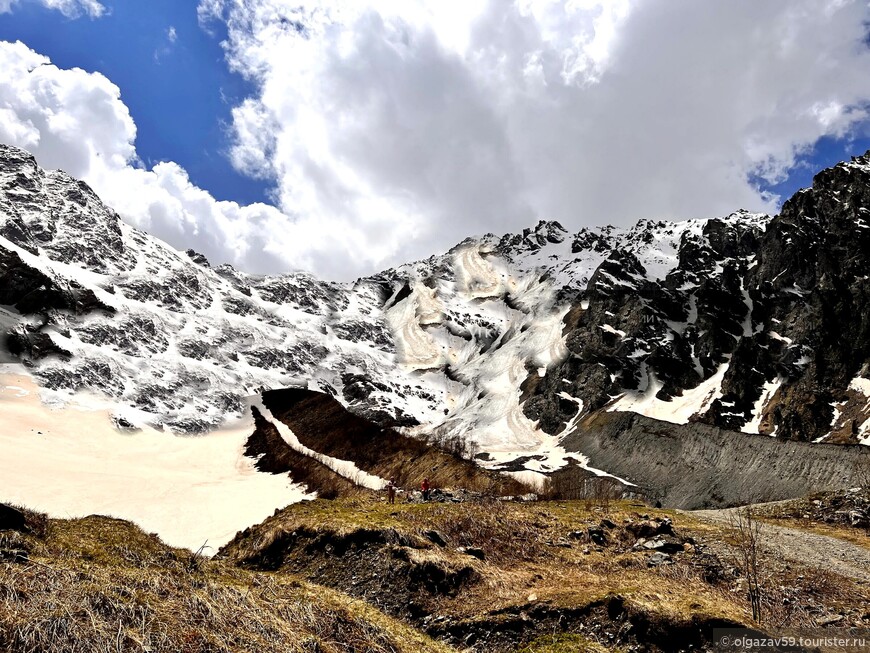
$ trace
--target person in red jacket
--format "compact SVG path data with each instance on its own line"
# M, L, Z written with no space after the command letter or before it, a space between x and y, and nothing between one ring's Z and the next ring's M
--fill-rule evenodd
M421 484L421 489L424 501L428 501L429 499L431 487L428 478L424 478Z

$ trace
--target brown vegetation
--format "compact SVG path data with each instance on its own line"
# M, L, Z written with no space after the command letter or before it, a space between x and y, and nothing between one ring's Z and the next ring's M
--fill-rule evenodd
M328 395L301 389L284 389L264 392L263 402L274 416L289 426L302 444L324 455L354 462L360 469L385 479L394 478L399 487L416 489L424 477L429 479L433 487L460 487L474 491L498 495L521 494L528 491L523 485L509 477L482 469L473 462L462 457L462 450L444 451L420 440L399 433L393 429L383 428L372 422L347 411L338 401Z
M196 556L188 551L173 549L129 523L103 516L72 520L49 520L43 533L0 532L0 550L12 543L26 550L28 559L0 563L0 651L19 653L91 653L95 651L191 653L286 651L362 652L440 651L449 649L390 619L374 608L336 592L291 577L254 573Z
M761 624L762 618L762 603L761 564L759 552L761 536L761 524L755 518L750 507L735 512L731 520L731 527L736 531L736 539L738 559L738 564L746 583L746 593L754 621Z
M583 627L617 628L619 619L641 624L652 620L686 632L689 639L701 636L702 624L717 622L734 624L748 622L749 614L720 578L709 582L703 573L667 575L648 565L649 550L634 547L639 539L624 526L644 522L636 507L620 500L610 503L609 522L600 508L586 509L583 502L491 502L452 504L389 504L363 499L308 502L291 506L241 535L221 551L221 556L249 568L284 570L332 587L346 587L351 594L374 602L387 612L410 621L432 635L461 647L475 642L475 651L513 651L553 628L560 633ZM673 569L700 565L692 551L674 557ZM636 643L631 634L622 643Z
M244 454L256 459L255 466L258 470L273 473L289 473L294 482L301 483L311 490L316 491L321 498L332 499L341 496L353 496L366 493L368 490L343 477L316 459L295 450L284 441L275 426L263 417L256 408L252 408L255 426L254 432L246 442Z
M239 535L212 560L170 547L125 521L103 517L49 521L28 513L26 532L0 531L0 651L188 651L192 653L235 651L447 651L450 645L473 651L642 650L654 652L706 647L713 628L757 624L745 599L747 575L727 562L741 551L738 531L622 500L610 501L607 509L581 501L506 502L494 500L456 504L390 504L369 494L330 501L319 500L292 505ZM866 626L857 607L868 603L867 590L837 575L811 570L801 561L772 560L759 547L757 563L765 625L774 628L804 628L818 624L825 615L851 615L837 625ZM661 537L673 548L666 558L645 544Z

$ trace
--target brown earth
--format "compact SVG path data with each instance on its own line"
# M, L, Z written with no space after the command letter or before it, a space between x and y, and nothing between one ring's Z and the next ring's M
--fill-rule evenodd
M303 389L290 388L268 391L263 394L263 402L275 418L280 420L290 428L302 444L324 455L353 462L362 470L385 479L395 479L397 486L408 489L416 489L424 478L429 478L432 487L457 487L497 495L514 495L529 492L526 487L510 477L486 470L456 454L450 453L390 428L383 428L373 422L352 413L331 396ZM272 437L255 432L254 438L262 443L268 439L277 450L281 445ZM263 446L253 448L262 453Z

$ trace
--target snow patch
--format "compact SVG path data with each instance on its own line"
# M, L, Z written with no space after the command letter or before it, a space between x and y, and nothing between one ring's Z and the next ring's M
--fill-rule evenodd
M740 428L743 433L758 434L764 410L784 381L783 377L779 377L774 380L765 382L762 387L760 396L754 405L751 419Z
M652 372L647 372L648 381L644 391L627 391L606 409L611 412L616 411L635 412L651 418L678 424L686 424L692 416L705 412L714 401L722 396L722 382L729 365L729 361L721 364L713 375L693 389L684 391L681 395L666 401L658 399L656 395L661 389L663 385Z
M39 402L39 389L28 375L5 368L0 379L0 501L16 503L64 519L98 513L131 520L148 532L156 532L167 544L196 550L207 541L209 554L232 539L236 532L259 522L286 505L313 497L286 476L260 473L243 453L244 444L254 428L251 418L204 436L188 437L176 436L146 427L134 433L121 433L112 426L109 411L69 401L64 408L51 409Z
M262 402L262 398L258 396L250 400L251 405L257 409L265 419L276 428L284 441L294 450L312 458L323 464L337 474L356 484L375 490L380 490L385 488L388 482L380 477L361 470L353 462L331 457L316 451L302 444L297 437L288 426L276 418Z

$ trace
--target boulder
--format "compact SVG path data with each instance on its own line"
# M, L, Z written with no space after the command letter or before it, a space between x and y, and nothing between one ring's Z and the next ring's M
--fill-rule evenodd
M672 564L673 562L671 556L666 553L659 551L657 551L647 558L647 567L655 567L660 566L666 564Z

